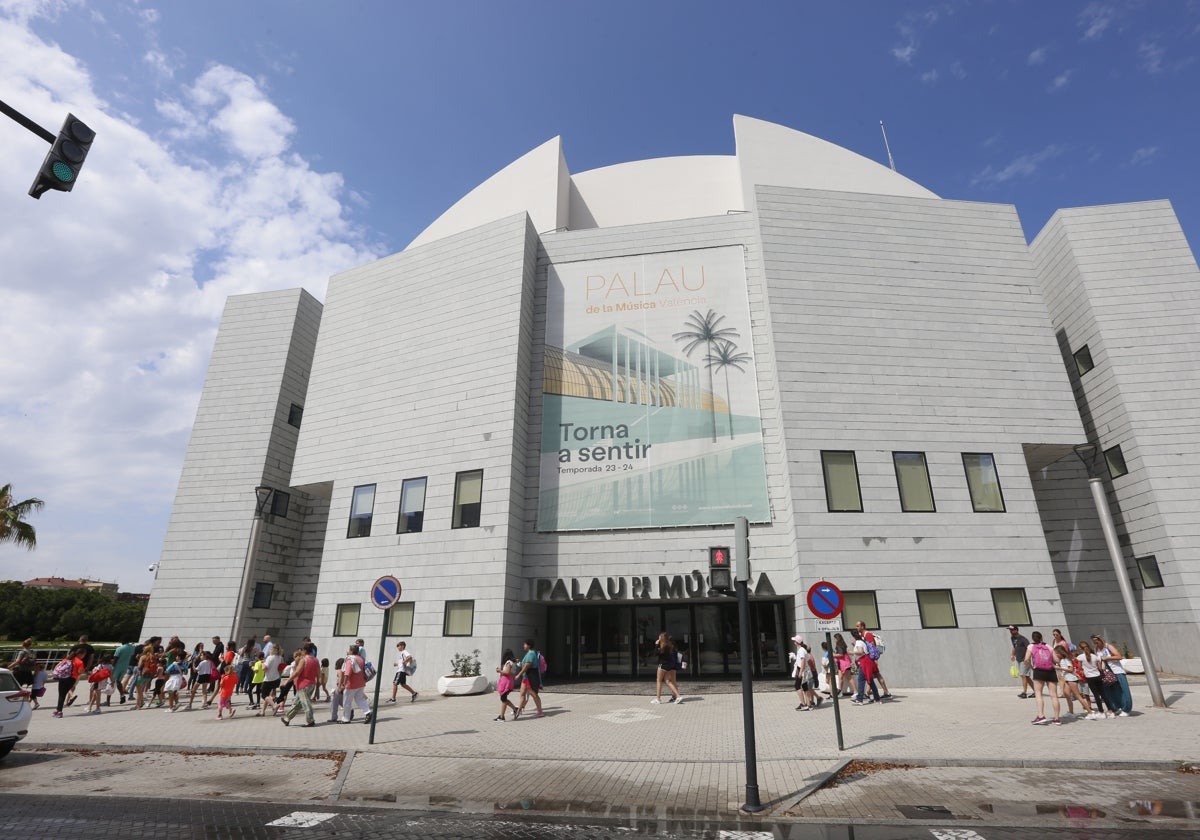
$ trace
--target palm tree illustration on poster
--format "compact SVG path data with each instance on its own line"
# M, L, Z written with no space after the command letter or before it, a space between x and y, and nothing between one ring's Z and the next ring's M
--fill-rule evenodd
M550 265L547 272L539 488L539 531L725 524L742 515L760 523L770 519L755 366L751 345L749 301L742 247L728 246Z

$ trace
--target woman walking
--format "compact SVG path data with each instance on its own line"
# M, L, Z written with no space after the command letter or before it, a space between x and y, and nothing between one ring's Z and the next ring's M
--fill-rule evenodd
M1042 634L1035 630L1031 635L1032 642L1027 649L1024 660L1032 669L1032 678L1034 689L1034 695L1037 705L1037 716L1030 722L1035 725L1049 724L1054 725L1061 725L1061 710L1058 689L1058 674L1055 668L1053 651L1044 643ZM1048 721L1044 715L1044 688L1049 687L1054 718Z
M815 663L802 637L797 635L790 640L797 646L797 650L789 655L793 663L792 675L794 679L794 686L800 702L795 710L806 711L816 707L821 699L816 696L817 673Z
M1067 702L1070 715L1075 716L1074 700L1078 700L1085 713L1091 714L1090 703L1079 690L1079 677L1075 670L1075 665L1064 645L1060 644L1054 647L1054 654L1063 697Z
M655 645L658 655L658 666L656 674L656 697L650 703L660 705L663 685L666 684L672 696L671 702L678 704L683 698L678 689L676 682L676 676L678 665L678 655L672 639L666 632L661 632Z
M837 686L836 690L843 696L849 696L853 694L851 675L853 664L847 645L841 634L834 634L833 638L834 644L834 660L836 664L838 675Z
M507 698L515 686L513 677L516 672L517 667L512 649L506 649L503 654L501 666L496 669L500 676L497 683L497 691L501 704L500 714L494 720L502 722L506 720L507 709L512 709L516 720L517 707Z
M1089 643L1081 640L1078 644L1080 654L1075 658L1080 664L1084 677L1093 696L1095 710L1093 714L1088 715L1088 719L1096 720L1115 717L1110 708L1110 712L1105 712L1106 699L1104 693L1101 672L1103 661L1092 649Z
M53 669L52 676L58 681L58 702L56 710L52 715L56 718L62 718L64 705L76 682L85 669L84 661L74 649Z
M1096 654L1100 656L1106 666L1117 678L1115 683L1105 684L1106 698L1118 717L1128 717L1132 707L1132 698L1125 670L1122 664L1122 655L1116 647L1097 635L1092 635L1091 640Z

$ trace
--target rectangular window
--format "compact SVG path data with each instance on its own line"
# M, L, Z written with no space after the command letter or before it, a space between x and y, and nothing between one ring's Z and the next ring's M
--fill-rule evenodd
M863 508L857 470L855 453L851 451L822 451L821 455L828 509L831 512L862 512Z
M1142 580L1143 588L1147 589L1164 587L1164 584L1155 555L1150 555L1135 559Z
M893 452L894 469L896 474L902 510L906 512L934 512L935 507L925 453L921 452Z
M293 403L290 407L287 423L299 429L301 425L303 412L303 407Z
M1088 346L1086 344L1073 354L1075 360L1077 371L1081 377L1095 367Z
M480 523L482 483L483 470L478 470L461 472L456 475L452 528L459 528L478 527Z
M347 535L348 538L365 537L370 536L376 484L355 487L353 492L352 503Z
M1024 588L1001 588L991 590L991 594L998 626L1004 627L1009 625L1026 626L1032 624Z
M271 607L273 596L273 583L257 582L255 587L252 604L252 609L266 609Z
M471 636L473 632L473 622L474 600L464 600L462 601L445 601L445 606L443 630L443 636Z
M957 628L956 614L951 590L942 589L940 590L917 590L916 594L922 627L926 629L943 628Z
M842 614L843 626L847 630L855 627L858 621L862 621L868 630L876 630L880 628L875 591L843 591L844 605Z
M1005 506L993 455L988 453L964 453L962 456L974 512L1005 512Z
M360 604L353 603L337 604L334 631L335 636L357 637L359 629Z
M397 533L421 532L423 528L423 519L427 479L423 477L414 479L407 479L403 480L398 522Z
M271 515L287 518L290 502L290 494L277 490L273 492L271 500Z
M1114 479L1126 475L1128 470L1120 445L1118 445L1104 451L1104 453L1110 477Z
M394 605L389 612L387 636L411 637L413 630L414 608L414 602L402 602Z

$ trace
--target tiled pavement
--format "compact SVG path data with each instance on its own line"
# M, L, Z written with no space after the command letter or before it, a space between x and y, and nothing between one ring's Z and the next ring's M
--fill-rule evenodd
M545 693L546 717L498 723L496 695L446 699L423 693L420 701L382 707L374 745L367 745L368 726L323 724L311 730L240 712L233 720L218 722L210 711L111 710L91 717L71 708L63 719L51 719L48 709L36 712L30 738L18 751L68 746L166 751L167 756L107 760L133 765L97 780L78 779L77 785L153 796L176 773L205 780L204 794L321 799L464 811L543 810L560 813L730 814L746 799L740 694L689 696L683 704L651 706L646 696L550 692ZM830 701L813 712L798 712L792 691L755 693L759 791L769 813L798 819L840 816L871 820L905 805L938 805L978 820L1003 813L1016 820L1048 817L1013 812L1012 802L1031 802L1030 790L1046 792L1045 803L1100 801L1068 796L1078 788L1120 787L1103 801L1109 811L1120 798L1200 802L1200 776L1174 773L1173 762L1200 761L1200 683L1167 680L1168 709L1149 708L1144 686L1134 684L1136 714L1126 719L1068 722L1060 727L1030 727L1035 705L1006 688L897 690L894 701L866 707L841 706L846 750L839 753ZM14 753L0 779L0 790L14 791L59 767L75 775L101 769L67 765L104 758L77 754L69 763L22 764L36 756ZM924 764L928 770L879 770L804 798L846 759ZM249 783L272 773L284 779L278 790ZM298 764L284 757L298 753L335 755ZM248 753L246 758L178 754L223 751ZM1074 767L1093 770L1091 779L1068 772Z

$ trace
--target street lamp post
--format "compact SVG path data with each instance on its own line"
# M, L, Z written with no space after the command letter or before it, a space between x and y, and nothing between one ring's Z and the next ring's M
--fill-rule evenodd
M242 579L238 593L230 638L232 643L236 643L240 640L243 627L244 604L252 575L257 554L263 516L273 492L272 488L260 485L255 488L256 504L245 560Z
M1150 646L1143 627L1123 557L1103 482L1104 462L1099 446L1090 443L1075 446L1074 451L1087 470L1091 492L1127 615L1144 668L1146 678L1153 704L1157 707L1166 707L1164 697L1155 666Z

